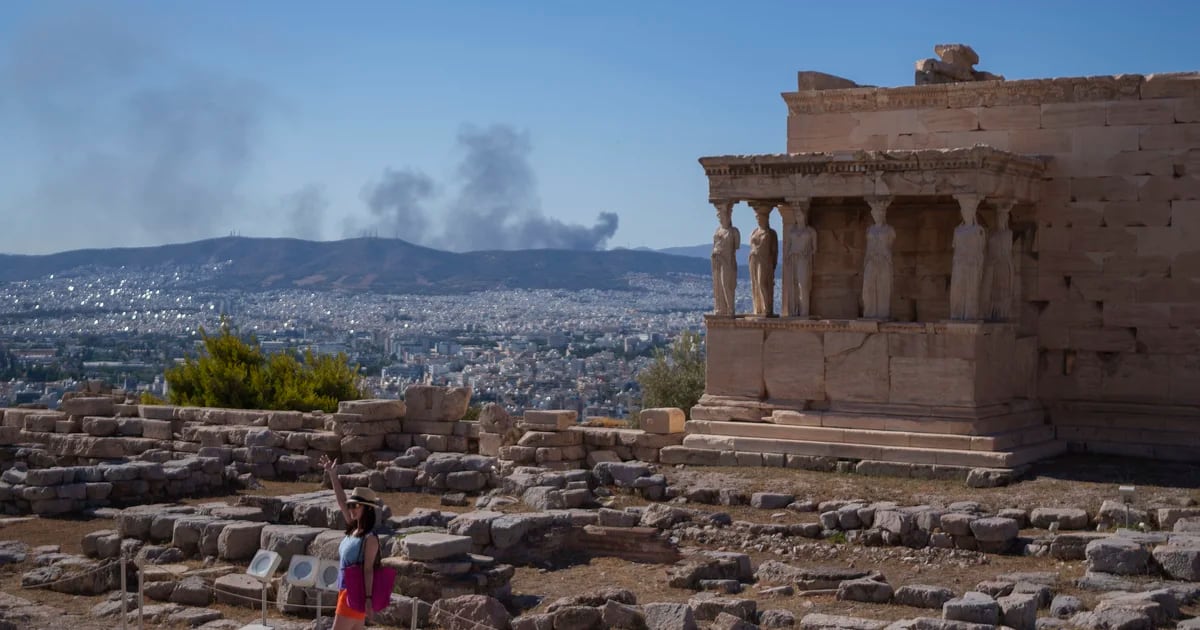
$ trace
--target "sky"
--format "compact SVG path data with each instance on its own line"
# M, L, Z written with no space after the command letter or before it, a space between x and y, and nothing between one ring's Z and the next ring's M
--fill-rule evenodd
M967 42L981 55L977 67L1012 79L1200 70L1200 2L1039 0L972 3L754 1L471 2L139 1L10 1L0 3L0 253L45 253L82 248L155 245L231 235L331 240L364 235L395 237L441 249L669 247L706 243L716 225L699 156L784 152L786 109L779 93L794 90L797 70L818 70L879 87L912 85L914 61L932 56L935 43ZM753 223L744 207L734 223Z

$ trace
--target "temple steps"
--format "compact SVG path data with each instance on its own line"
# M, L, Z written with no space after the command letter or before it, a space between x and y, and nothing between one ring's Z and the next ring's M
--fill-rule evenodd
M764 422L782 425L816 427L850 430L866 430L964 436L983 436L1009 432L1045 425L1045 413L1040 407L976 419L954 419L943 417L918 417L875 414L850 413L831 411L807 411L775 410Z
M926 449L943 449L963 451L1003 451L1025 446L1031 446L1055 439L1055 430L1053 426L1043 424L985 436L963 435L893 430L878 430L763 423L700 421L693 420L684 425L687 434L696 434L849 444Z
M1021 446L1002 451L981 451L893 446L836 442L693 433L685 436L682 447L695 450L770 453L830 457L842 459L969 467L1012 468L1066 452L1066 442L1053 440L1031 445ZM744 423L745 425L758 427L770 425Z

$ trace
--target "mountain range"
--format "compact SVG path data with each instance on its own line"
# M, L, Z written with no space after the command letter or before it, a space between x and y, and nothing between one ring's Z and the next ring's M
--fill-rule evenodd
M193 242L150 247L76 250L44 255L0 255L0 282L30 280L85 268L153 269L168 266L190 267L219 266L217 273L198 274L197 285L252 290L296 288L381 292L450 293L502 288L627 289L626 273L641 273L661 276L675 273L710 274L707 250L702 257L652 251L619 249L601 251L549 250L481 251L457 253L422 247L399 239L361 238L333 241L309 241L286 238L254 238L230 236Z

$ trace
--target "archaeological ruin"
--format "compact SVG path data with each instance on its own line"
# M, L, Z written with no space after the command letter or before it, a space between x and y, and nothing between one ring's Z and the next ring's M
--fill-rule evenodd
M343 487L368 486L386 499L376 522L384 564L397 572L396 586L372 625L451 630L713 629L904 630L1200 629L1200 298L1190 237L1200 221L1200 74L1008 81L974 67L979 59L968 46L946 44L916 66L915 87L873 88L821 73L801 72L798 91L784 94L789 113L787 154L702 158L718 223L712 253L713 313L707 316L707 392L689 415L677 408L643 409L633 427L606 419L582 422L571 410L528 410L518 416L491 402L469 421L470 388L411 384L401 400L341 400L336 413L141 405L134 393L89 381L56 408L0 408L0 628L194 627L204 630L329 629L345 519L319 461L328 456ZM739 305L735 203L751 206L748 302ZM1168 462L1042 460L1069 450L1150 457ZM279 573L255 573L260 553L278 561Z
M918 61L912 87L876 88L817 72L799 72L798 90L781 94L787 107L786 154L701 157L719 222L713 249L714 311L706 317L708 368L705 396L691 414L687 436L671 461L710 462L729 452L880 461L929 472L936 466L1016 467L1069 450L1188 461L1200 460L1200 244L1200 76L1195 73L1011 80L974 69L979 57L968 46L937 46L938 59ZM732 207L744 201L753 209L758 225L750 239L750 311L733 311L739 230L730 221ZM781 234L768 225L774 211L782 220Z

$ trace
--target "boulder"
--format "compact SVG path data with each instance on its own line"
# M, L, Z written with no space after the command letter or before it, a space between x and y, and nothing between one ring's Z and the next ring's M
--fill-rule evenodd
M259 522L233 522L222 528L218 537L217 550L217 556L222 559L233 561L242 561L251 559L258 550L261 539L262 531L266 524Z
M692 608L694 617L699 621L712 621L722 614L729 614L744 620L754 620L757 615L757 603L751 599L717 597L707 593L690 599L688 605Z
M1090 519L1088 514L1085 510L1077 508L1035 508L1030 515L1030 524L1034 527L1046 529L1052 524L1057 523L1060 530L1082 530L1088 527Z
M794 495L789 494L762 492L751 494L750 505L755 508L775 510L785 508L794 501Z
M943 605L943 618L952 621L960 621L979 624L998 625L1001 614L1001 608L995 600L986 594L975 592L967 592L960 598L952 599Z
M305 554L309 544L325 529L296 525L276 525L270 524L263 527L260 537L260 548L274 551L280 554L282 566L286 567L293 555Z
M896 590L893 601L897 604L920 608L942 609L944 604L955 597L954 591L945 587L926 585L905 585Z
M1089 570L1122 575L1144 574L1148 571L1150 554L1142 545L1129 539L1117 537L1107 537L1089 542L1085 549L1085 553Z
M259 608L262 596L263 583L255 578L245 574L236 573L217 577L212 588L217 603L246 608ZM269 602L275 598L275 589L273 584L268 584L266 596Z
M679 603L652 603L642 606L647 630L699 630L693 611L688 605Z
M804 616L800 622L800 630L829 630L833 629L844 630L881 630L888 626L888 622L844 616L815 613L811 613Z
M1173 541L1166 545L1160 545L1153 550L1154 559L1167 575L1173 579L1188 581L1200 581L1200 544L1177 544ZM1184 521L1180 520L1176 525Z
M465 536L427 532L408 535L401 540L401 547L404 555L411 560L422 561L436 561L472 552L472 538Z
M432 622L445 630L475 630L480 627L502 630L509 630L511 623L511 617L501 602L491 597L475 594L437 600L433 605L430 616Z
M842 581L838 587L837 600L877 603L887 603L892 599L893 589L887 582L866 578Z
M605 601L601 609L602 620L608 627L617 628L637 629L646 627L645 616L641 609L636 606L609 599Z
M1002 624L1017 630L1035 630L1037 617L1038 601L1036 595L1026 594L1016 594L1000 597L997 601L1000 607Z
M1068 618L1085 609L1082 601L1077 597L1066 595L1056 595L1050 605L1050 613L1055 617L1062 619Z

